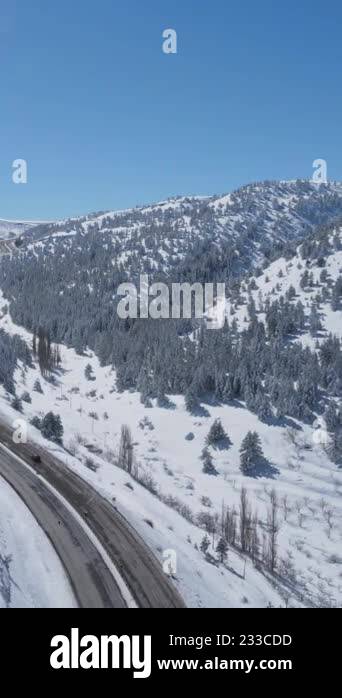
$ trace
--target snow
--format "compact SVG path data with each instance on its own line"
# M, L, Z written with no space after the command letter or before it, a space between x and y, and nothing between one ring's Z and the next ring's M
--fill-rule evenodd
M51 236L52 240L53 238L64 237L73 237L76 235L76 231L72 231L68 232L58 231L60 232L53 233Z
M8 607L67 608L77 607L77 604L61 563L51 544L45 534L20 498L12 489L4 479L0 478L0 608Z
M207 415L195 417L186 412L182 396L171 396L172 407L168 409L154 405L150 409L143 406L136 392L115 392L115 372L108 367L101 367L92 352L80 357L71 349L61 347L63 372L59 375L56 387L39 376L37 368L24 371L19 367L16 372L17 394L29 390L33 404L23 403L25 417L29 420L50 410L61 415L64 428L64 444L68 452L46 441L44 445L55 452L73 469L92 484L119 509L148 543L162 565L168 550L176 551L177 569L175 582L187 605L194 607L266 607L269 603L284 607L285 601L292 606L342 605L341 553L342 527L342 472L330 462L324 450L319 421L312 427L292 422L294 428L263 424L242 405L206 405ZM196 524L191 523L112 463L118 450L121 424L129 425L133 435L135 455L141 472L153 478L161 495L170 495L189 507L194 521L200 512L221 513L222 504L238 507L241 487L246 487L253 509L257 509L261 525L265 524L272 487L276 490L280 505L279 557L291 559L296 579L289 590L280 579L271 579L258 570L237 551L229 551L227 567L209 564L198 549L204 533ZM239 468L239 447L248 430L258 431L270 470L258 479L244 477ZM212 451L218 477L203 474L200 456L210 426L215 418L220 418L233 444L226 450ZM8 313L0 320L0 326L10 333L16 332L29 342L33 339L29 333L14 325ZM0 388L1 412L12 422L19 415L9 406L6 393ZM95 381L88 381L83 373L88 362L93 366ZM38 376L45 394L34 393L33 385ZM276 284L279 261L272 269L271 286ZM30 438L42 442L42 436L31 426ZM333 528L329 530L326 511L332 509ZM96 473L85 466L89 457L98 468ZM210 509L203 504L202 497L210 498ZM191 442L185 438L190 431L195 435ZM97 450L97 455L90 452L87 446ZM290 511L285 518L285 506ZM89 416L95 412L99 419ZM265 273L271 277L270 267ZM262 285L261 276L256 281ZM5 301L0 299L0 309Z
M12 233L15 236L25 232L29 229L38 225L47 223L47 221L30 221L8 220L0 219L0 239L8 239L12 237Z
M84 478L90 482L123 513L150 546L162 565L168 550L176 551L177 567L174 581L188 606L198 607L285 606L342 606L342 471L329 460L324 449L327 436L321 420L310 426L291 420L287 427L263 423L243 405L207 405L201 417L194 417L185 410L183 396L170 396L171 408L144 407L137 392L117 393L115 387L115 372L108 367L101 367L95 355L88 351L86 356L79 356L71 349L61 347L62 367L55 386L41 377L37 368L24 370L20 365L16 372L17 393L30 392L32 404L23 403L24 415L28 421L35 415L42 415L51 410L61 416L64 428L64 450L42 439L38 431L30 426L30 438L42 442ZM253 510L257 510L261 529L265 525L272 487L276 491L280 506L279 558L290 560L296 573L291 581L270 577L258 570L239 551L229 550L227 566L209 564L198 549L205 532L196 524L196 516L203 511L220 514L223 505L238 508L241 487L246 487ZM260 322L266 318L259 310L260 301L275 301L293 285L296 295L293 302L301 301L308 319L312 302L321 287L319 280L322 269L315 262L308 268L314 279L314 287L302 289L299 283L306 265L298 252L291 260L280 258L268 266L261 275L254 277L258 288L248 293L247 286L252 277L247 278L240 305L227 301L228 321L236 319L239 329L247 327L247 307L249 294L254 298ZM133 435L135 455L140 474L154 479L159 494L158 498L114 464L118 448L122 423L130 426ZM245 477L239 469L239 451L243 438L249 430L258 431L269 467L259 479ZM229 448L212 452L218 477L203 474L200 457L209 428L216 417L220 419L232 442ZM293 340L313 349L332 332L342 338L342 311L332 311L330 304L321 302L319 308L322 330L316 338L307 329ZM141 221L130 223L128 228L120 226L120 211L80 220L85 232L95 223L112 216L110 234L116 234L122 243L121 262L128 265L131 254L124 246L142 227ZM335 251L325 259L331 283L335 282L342 270L342 251ZM223 230L227 222L231 195L213 199L209 205L222 210L219 222ZM189 508L193 519L191 523L159 498L171 496ZM159 208L186 208L188 200L179 198L139 210L148 216ZM10 333L17 333L31 343L31 334L13 323L7 313L0 320L0 326ZM0 386L0 411L11 424L19 415L11 409L6 392ZM166 263L177 251L167 238L160 252ZM275 211L270 207L266 209L265 235L271 235ZM277 201L289 210L294 197L285 190ZM95 381L87 381L83 371L89 362L93 368ZM191 228L189 215L182 215L182 232L188 233ZM41 380L43 395L32 391L37 376ZM72 236L76 233L57 231L52 237ZM95 473L87 466L87 457L98 467ZM229 213L230 226L241 218ZM0 309L8 304L0 293ZM190 441L185 438L190 431L195 437ZM334 524L329 528L329 510Z
M44 477L40 476L40 479L45 485L63 504L65 508L71 512L74 518L86 533L89 539L100 554L107 567L110 571L115 581L128 608L137 608L137 605L130 591L117 568L115 566L100 542L95 535L92 530L77 511L73 507ZM32 474L34 471L25 461L21 461L24 467L28 469ZM10 450L3 446L1 447L10 454Z
M273 302L278 298L285 295L286 291L293 285L296 294L293 303L300 301L303 305L306 318L310 315L311 304L315 301L315 297L321 286L319 279L323 268L328 272L331 283L335 283L342 272L342 249L326 256L324 268L320 267L314 263L308 268L309 273L313 274L314 285L303 290L300 285L301 277L306 267L298 249L296 255L289 261L281 257L268 266L260 276L254 278L258 287L254 290L241 292L243 303L234 309L234 315L230 314L233 304L228 298L226 305L226 315L230 324L235 318L240 330L244 329L247 325L246 318L248 318L247 306L249 296L252 296L258 311L261 299L263 303L268 299ZM316 342L321 343L331 333L342 339L342 310L332 311L330 302L321 303L318 308L322 325L322 330L317 337L312 338L308 332L295 339L305 346L315 347ZM261 312L258 316L259 321L264 321L265 314ZM245 284L246 287L253 277L249 276ZM222 318L222 308L218 317ZM342 240L342 228L339 232Z

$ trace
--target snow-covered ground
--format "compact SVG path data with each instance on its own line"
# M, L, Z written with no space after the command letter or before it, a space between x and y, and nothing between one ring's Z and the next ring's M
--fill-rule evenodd
M0 478L0 608L16 607L57 608L77 606L72 590L61 563L45 534L20 498L12 489L4 479Z
M266 242L272 245L302 239L304 230L313 231L318 224L332 220L341 214L342 183L330 182L323 188L317 188L313 182L304 181L262 182L252 184L225 195L176 197L163 201L124 210L93 213L83 216L57 221L39 231L40 246L35 235L31 236L31 244L24 248L30 253L42 252L52 255L61 251L73 255L80 240L93 233L104 248L108 245L108 250L113 266L123 265L126 273L132 272L135 277L137 269L169 275L180 265L190 259L194 249L221 248L225 250L227 245L234 254L234 267L241 273L262 264L265 258L263 250ZM248 235L248 245L241 245L241 235Z
M296 255L289 260L281 257L268 266L260 276L250 277L243 286L244 289L241 294L241 303L237 304L226 300L225 310L228 321L236 320L239 330L247 329L249 321L247 309L249 297L253 298L257 311L264 305L267 299L274 303L280 296L284 296L291 286L295 292L293 303L300 301L303 305L305 314L309 319L311 305L316 302L317 293L321 291L322 285L320 278L323 268L314 261L307 268L298 250ZM313 349L316 343L326 339L329 332L342 339L342 310L332 311L330 301L318 303L318 310L322 326L322 331L319 336L311 337L308 332L295 339ZM335 250L330 254L326 256L324 268L328 275L330 286L342 275L342 250ZM312 274L314 284L303 289L300 284L305 268ZM253 277L257 288L247 291L247 286ZM265 321L265 312L258 312L259 321ZM341 242L342 240L342 229L338 230Z
M40 222L32 221L28 221L8 220L0 219L0 239L7 239L25 232L29 229L39 224ZM42 220L41 223L46 223Z
M175 552L177 564L175 583L189 606L216 607L265 607L270 603L277 606L341 606L342 599L342 471L330 462L324 450L318 421L313 427L295 423L287 428L263 424L243 406L206 406L207 414L197 418L186 412L182 396L172 396L170 408L159 408L154 401L152 408L143 407L136 392L117 393L115 389L115 372L108 367L101 367L93 353L80 357L71 349L61 347L62 367L55 386L41 377L37 369L16 369L17 395L27 390L32 397L32 404L23 403L24 415L28 421L35 415L42 415L51 410L62 418L66 451L44 440L45 447L53 450L74 469L91 482L130 520L159 558L161 564ZM275 489L278 497L280 526L278 552L289 574L286 581L268 576L255 568L250 560L235 550L229 550L227 566L210 564L198 548L205 532L196 523L196 516L203 511L220 515L222 504L238 508L241 486L246 487L253 510L257 510L261 530L265 525L271 490ZM258 479L244 477L239 468L239 450L243 438L249 430L257 430L270 468ZM157 497L115 465L122 423L129 425L133 435L135 456L140 475L152 479L159 493ZM218 416L233 443L229 448L212 452L218 477L203 474L200 457L209 428ZM28 332L15 326L7 313L0 321L0 326L10 333L16 332L31 344L32 338ZM0 411L12 423L19 415L10 407L4 390L0 387ZM171 495L173 500L186 506L191 522L159 499ZM84 371L90 362L95 380L87 381ZM33 384L39 377L44 394L33 391ZM42 440L40 433L30 426L30 439ZM7 303L0 297L0 308Z

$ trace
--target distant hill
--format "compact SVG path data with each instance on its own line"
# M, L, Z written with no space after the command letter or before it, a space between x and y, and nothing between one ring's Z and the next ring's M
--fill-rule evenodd
M40 224L41 222L32 221L28 221L8 220L0 219L0 240L7 240L16 237L21 234Z

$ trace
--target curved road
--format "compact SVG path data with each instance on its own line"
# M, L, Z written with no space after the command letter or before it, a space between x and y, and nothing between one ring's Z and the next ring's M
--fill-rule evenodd
M136 532L118 511L91 486L50 454L34 444L14 444L8 427L0 425L0 473L20 496L50 539L67 573L79 606L83 608L122 608L136 606L143 608L168 608L185 607L184 602L163 571L161 565ZM41 456L41 463L35 463L32 459L33 454Z

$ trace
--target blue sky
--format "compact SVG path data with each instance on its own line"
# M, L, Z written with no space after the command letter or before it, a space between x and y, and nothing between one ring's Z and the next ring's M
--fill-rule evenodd
M341 3L316 0L286 1L244 0L243 4L226 0L67 0L0 0L0 217L49 219L97 210L125 207L181 194L222 193L254 180L311 177L313 159L326 158L329 179L342 179ZM28 161L28 185L15 185L11 180L11 164L18 157ZM178 55L165 55L162 51L162 31L173 27L178 33Z

